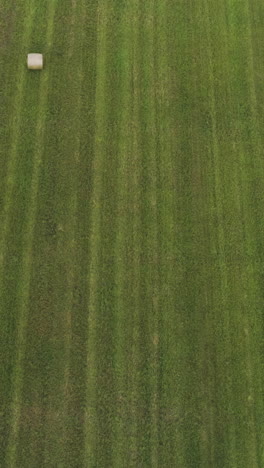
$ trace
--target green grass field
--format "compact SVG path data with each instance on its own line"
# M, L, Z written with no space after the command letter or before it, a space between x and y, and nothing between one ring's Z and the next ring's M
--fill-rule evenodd
M264 468L264 103L264 5L262 0L0 0L0 466L6 468ZM44 53L45 67L40 73L26 70L26 56L30 51Z

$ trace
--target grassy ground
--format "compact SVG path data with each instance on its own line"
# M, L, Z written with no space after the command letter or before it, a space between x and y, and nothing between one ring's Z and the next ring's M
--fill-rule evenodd
M15 0L0 0L0 345L1 367L0 392L0 466L7 467L192 468L262 468L264 464L263 398L264 384L264 339L263 316L264 238L263 82L264 70L263 33L264 9L261 0L199 0L187 5L186 0L78 0ZM46 66L42 72L29 72L25 65L27 52L43 52Z

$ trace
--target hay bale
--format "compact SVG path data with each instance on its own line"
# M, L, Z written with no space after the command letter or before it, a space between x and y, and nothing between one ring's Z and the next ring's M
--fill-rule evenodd
M27 55L27 63L28 69L36 70L40 70L43 69L43 55L41 54L35 53L31 53Z

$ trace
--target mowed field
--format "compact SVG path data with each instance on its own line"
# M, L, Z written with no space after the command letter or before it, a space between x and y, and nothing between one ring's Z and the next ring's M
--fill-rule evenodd
M264 180L264 5L262 0L10 0L0 0L0 466L6 468L76 467L99 468L264 468ZM46 66L40 73L26 70L27 52L43 52Z

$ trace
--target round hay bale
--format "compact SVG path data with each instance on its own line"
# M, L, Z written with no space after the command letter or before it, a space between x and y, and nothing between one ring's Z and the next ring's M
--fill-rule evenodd
M36 70L40 70L43 69L43 55L41 54L35 53L31 53L27 55L27 63L28 69Z

